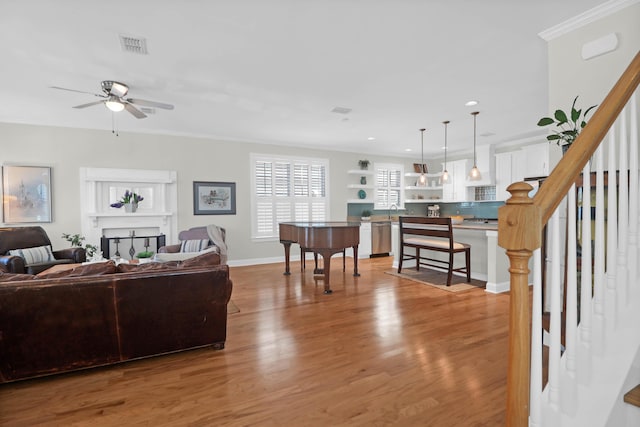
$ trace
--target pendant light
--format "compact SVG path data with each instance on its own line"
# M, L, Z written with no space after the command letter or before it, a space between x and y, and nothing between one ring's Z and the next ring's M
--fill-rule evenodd
M418 186L426 186L427 184L427 178L425 174L424 161L424 131L427 129L422 128L421 130L420 128L421 136L421 164L420 168L421 170L421 174L418 180L417 185Z
M468 179L471 181L478 181L482 179L481 173L477 166L476 149L476 118L479 113L478 111L470 113L474 116L474 153L473 166L468 175Z
M449 174L447 170L447 127L450 122L450 121L446 120L448 121L442 121L445 126L445 146L444 165L444 169L441 178L442 183L448 183L449 181Z

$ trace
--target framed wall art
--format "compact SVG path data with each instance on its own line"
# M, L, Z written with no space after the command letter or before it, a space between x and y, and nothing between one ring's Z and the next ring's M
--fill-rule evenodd
M52 222L51 167L4 165L2 169L3 211L3 223L39 223Z
M208 182L194 181L193 185L194 197L194 215L213 215L236 214L236 184L231 182Z

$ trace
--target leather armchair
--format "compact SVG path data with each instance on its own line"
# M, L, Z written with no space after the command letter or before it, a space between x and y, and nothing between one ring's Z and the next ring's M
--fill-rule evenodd
M209 237L206 226L202 226L198 227L194 227L180 232L178 238L181 242L187 240L192 240L209 239ZM181 244L166 245L158 249L158 253L175 253L180 252ZM223 228L221 228L223 239L223 241L226 241L226 230ZM210 239L208 247L215 246Z
M24 259L18 256L7 255L10 250L21 249L51 245L51 241L43 228L39 226L30 226L28 227L8 227L0 228L0 270L11 273L21 273L36 274L56 264L71 263L80 263L86 261L86 252L84 248L74 247L52 251L55 259L51 261L29 265L25 265Z

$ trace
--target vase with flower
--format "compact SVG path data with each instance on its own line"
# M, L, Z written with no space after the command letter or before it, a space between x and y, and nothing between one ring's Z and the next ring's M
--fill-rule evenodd
M120 208L124 206L125 208L125 212L130 213L136 212L138 207L139 202L143 201L144 197L138 194L127 189L123 197L117 202L111 204L110 206L116 208Z

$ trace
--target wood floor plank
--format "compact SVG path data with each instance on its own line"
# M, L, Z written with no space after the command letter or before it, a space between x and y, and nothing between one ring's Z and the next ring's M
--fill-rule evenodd
M479 288L454 294L383 273L390 268L391 258L376 258L359 262L361 277L355 278L349 273L351 259L347 260L346 274L337 262L331 273L333 295L323 295L323 281L315 279L310 268L301 274L298 263L292 263L291 276L283 276L283 264L230 268L234 287L232 298L241 311L229 316L227 341L225 350L200 349L117 365L0 386L0 426L62 425L93 426L134 425L187 426L353 426L493 426L504 425L509 295L493 295Z

